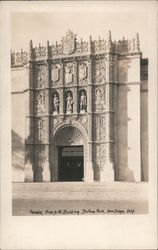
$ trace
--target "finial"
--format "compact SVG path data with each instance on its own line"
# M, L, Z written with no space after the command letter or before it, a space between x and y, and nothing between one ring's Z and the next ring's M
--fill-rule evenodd
M82 37L81 39L81 44L82 42Z
M111 36L111 30L109 30L108 35L108 40L110 43L112 39Z
M49 40L47 40L47 46L49 46Z
M39 42L39 47L40 49L41 45Z
M92 36L90 34L89 39L91 42L92 40Z
M31 50L33 47L33 43L31 39L29 44L30 48Z
M140 52L140 46L139 37L139 33L136 33L136 47L138 52Z

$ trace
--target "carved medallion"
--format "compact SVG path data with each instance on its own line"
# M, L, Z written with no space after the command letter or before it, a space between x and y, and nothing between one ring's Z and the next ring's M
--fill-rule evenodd
M59 66L55 65L54 65L51 72L51 78L53 82L57 82L59 79L60 75L60 71Z
M64 54L70 54L74 52L75 48L75 40L76 36L70 29L66 34L66 36L62 38L63 48L63 50Z
M70 62L70 64L67 64L65 68L65 84L69 84L73 82L73 66Z

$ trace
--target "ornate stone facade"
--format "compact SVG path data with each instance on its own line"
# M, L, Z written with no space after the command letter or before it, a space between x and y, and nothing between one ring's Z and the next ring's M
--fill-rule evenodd
M26 138L27 153L31 147L33 155L30 160L30 174L33 168L32 176L29 181L51 181L54 169L59 162L56 141L60 145L59 138L62 138L60 131L62 128L62 132L71 130L73 135L72 138L64 137L64 144L71 145L79 146L82 141L84 148L84 163L85 181L93 181L95 180L104 181L108 180L113 181L115 178L115 173L117 169L116 155L115 153L117 146L115 141L117 134L114 127L117 119L117 109L118 81L122 84L118 76L119 66L123 55L125 59L130 58L130 60L141 57L139 45L139 40L138 33L133 40L112 41L110 31L107 39L94 40L90 37L89 41L77 40L77 35L69 30L59 43L49 45L48 41L46 46L33 47L32 40L30 43L30 52L11 53L11 58L12 68L25 67L28 65L29 77L28 86L26 90L28 94L26 100L30 108L26 117L29 121L27 130L29 131L29 140ZM47 168L47 178L44 173L46 167ZM140 85L139 79L135 84ZM79 132L80 136L74 135ZM75 129L65 129L71 127ZM28 152L26 155L28 159Z

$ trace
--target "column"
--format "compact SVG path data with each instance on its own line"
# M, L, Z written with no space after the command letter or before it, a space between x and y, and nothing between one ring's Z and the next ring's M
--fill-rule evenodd
M91 57L89 57L88 62L88 83L87 100L87 106L88 124L88 162L86 167L86 171L85 180L87 182L93 182L94 178L93 160L93 146L92 129L92 61Z
M32 52L33 48L32 41L30 41L30 55L29 62L26 68L27 74L26 80L25 99L25 182L33 182L34 176L34 168L33 149L34 151L33 144L33 130L32 132L33 126L33 116L32 118L33 112L33 62L31 61L32 59Z

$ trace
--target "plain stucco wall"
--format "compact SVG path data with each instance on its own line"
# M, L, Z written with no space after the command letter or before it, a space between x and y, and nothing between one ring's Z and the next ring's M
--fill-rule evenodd
M12 70L12 168L12 174L13 182L24 182L24 171L25 155L24 150L25 152L25 97L24 93L25 83L25 68L22 68L18 69Z

